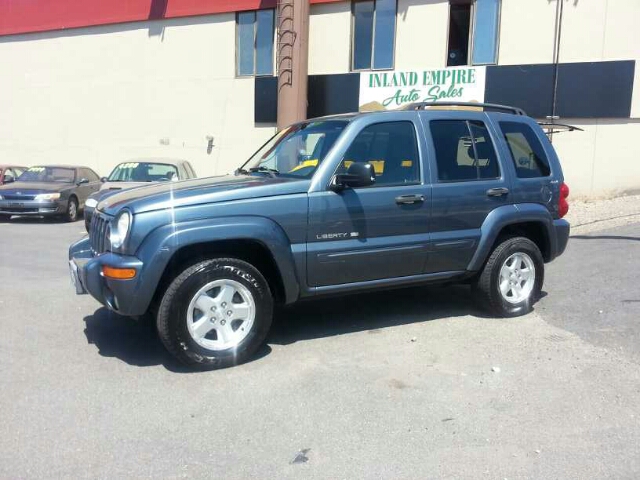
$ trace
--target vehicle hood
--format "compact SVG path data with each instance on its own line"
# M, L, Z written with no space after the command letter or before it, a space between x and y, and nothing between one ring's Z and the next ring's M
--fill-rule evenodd
M120 190L132 188L142 186L148 185L152 182L122 182L124 181L111 182L107 181L101 185L100 190Z
M60 192L67 189L73 188L75 184L65 183L50 183L28 182L14 182L6 185L0 186L0 194L32 195L43 193L53 193Z
M155 183L145 186L123 191L110 195L99 203L97 209L113 215L125 206L135 214L157 210L202 204L307 192L309 187L310 181L306 179L279 177L274 177L264 174L254 175L232 175L193 179L176 182Z

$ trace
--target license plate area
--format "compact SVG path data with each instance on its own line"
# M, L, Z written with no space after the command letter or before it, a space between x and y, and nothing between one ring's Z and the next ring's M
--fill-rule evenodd
M82 284L80 280L79 274L78 267L73 260L69 260L69 268L70 272L71 282L75 290L77 295L85 294L87 293Z

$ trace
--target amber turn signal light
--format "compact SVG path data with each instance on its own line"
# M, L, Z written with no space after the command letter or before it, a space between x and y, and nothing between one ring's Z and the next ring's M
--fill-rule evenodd
M119 268L103 265L102 268L102 275L105 277L115 279L133 279L136 275L136 270L132 268Z

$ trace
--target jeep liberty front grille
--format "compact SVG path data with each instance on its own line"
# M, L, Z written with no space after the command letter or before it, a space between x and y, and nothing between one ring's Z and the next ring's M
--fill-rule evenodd
M92 250L96 254L104 253L108 247L109 223L109 218L95 211L92 217L90 228L90 242Z

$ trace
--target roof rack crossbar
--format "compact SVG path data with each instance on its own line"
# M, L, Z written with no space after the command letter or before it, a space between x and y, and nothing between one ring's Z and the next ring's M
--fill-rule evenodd
M402 108L406 110L421 110L429 107L448 106L455 106L478 107L485 109L504 111L518 115L526 116L525 111L516 107L487 103L465 102L417 102L406 105Z

